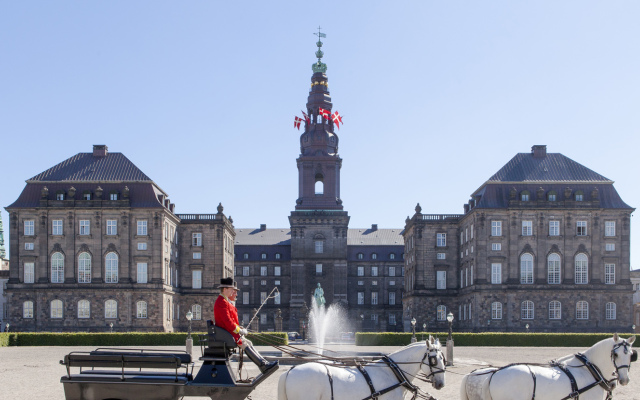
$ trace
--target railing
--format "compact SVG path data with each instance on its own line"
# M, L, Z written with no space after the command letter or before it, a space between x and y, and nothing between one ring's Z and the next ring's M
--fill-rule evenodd
M215 214L176 214L176 216L182 220L213 220L217 219L217 215Z
M456 221L465 215L459 214L453 214L449 215L445 214L423 214L422 217L423 220L443 221L448 220L454 220Z

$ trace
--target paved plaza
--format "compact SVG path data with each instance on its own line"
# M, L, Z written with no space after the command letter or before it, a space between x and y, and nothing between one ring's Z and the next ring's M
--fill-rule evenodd
M29 399L64 400L64 393L60 378L65 372L65 368L58 363L70 351L90 351L95 347L6 347L0 349L0 399ZM440 400L453 400L459 398L460 383L463 375L479 367L489 365L500 366L516 362L542 363L561 356L585 350L582 348L544 348L522 347L515 348L497 347L456 347L454 355L454 366L447 369L446 386L438 392L427 384L416 382L421 388ZM259 386L249 397L253 400L269 400L277 398L277 385L279 376L290 369L291 365L283 365L276 373ZM617 388L614 392L614 400L640 400L640 365L633 365L630 375L631 381L629 385ZM351 352L376 352L391 353L400 347L386 347L342 345L328 346L329 350ZM247 362L249 376L253 376L258 372L252 363ZM268 352L274 349L267 347L258 347L259 351ZM199 354L199 349L195 348L193 354ZM207 399L190 397L188 399ZM175 347L176 350L184 348Z

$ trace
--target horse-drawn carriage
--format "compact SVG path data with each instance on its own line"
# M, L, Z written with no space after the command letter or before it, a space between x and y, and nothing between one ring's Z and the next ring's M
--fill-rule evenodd
M60 363L66 367L68 373L60 379L64 386L66 400L174 400L191 396L204 396L216 399L234 400L246 398L260 383L277 370L277 366L247 382L238 382L230 364L230 355L236 351L237 345L230 333L208 321L208 335L202 335L201 340L202 364L194 378L194 363L190 354L182 351L100 348L90 352L70 352ZM72 368L78 368L77 373L72 373Z

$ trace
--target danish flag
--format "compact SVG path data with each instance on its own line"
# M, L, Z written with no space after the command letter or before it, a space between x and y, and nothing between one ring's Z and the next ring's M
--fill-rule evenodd
M339 130L339 128L340 123L343 123L342 118L336 110L331 116L331 118L334 123Z
M302 121L302 119L296 116L295 117L294 124L294 128L298 128L298 130L300 130L300 126Z
M330 115L329 111L322 108L319 108L319 114L323 116L324 118L328 120L330 119Z
M304 117L304 120L307 122L305 123L310 123L310 119L307 114L303 111L301 111Z

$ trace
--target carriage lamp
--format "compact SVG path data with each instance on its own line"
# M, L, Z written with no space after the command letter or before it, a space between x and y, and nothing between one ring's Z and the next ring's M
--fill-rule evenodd
M452 312L449 312L446 318L449 324L449 328L448 341L452 340L452 323L454 319L454 314L453 316Z
M529 333L529 329L530 325L527 323L525 326L525 327L527 331L527 333Z
M114 325L112 321L109 325L110 327L110 333L113 333L113 325Z
M191 322L193 315L191 311L188 311L186 315L186 319L187 319L189 323L188 328L188 335L187 340L192 339L191 336Z
M415 343L417 341L415 335L415 331L416 319L414 318L412 318L411 323L412 329L413 335L412 333L411 343Z

